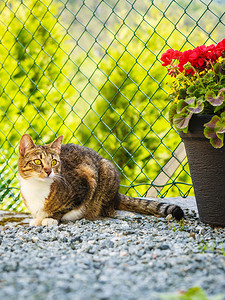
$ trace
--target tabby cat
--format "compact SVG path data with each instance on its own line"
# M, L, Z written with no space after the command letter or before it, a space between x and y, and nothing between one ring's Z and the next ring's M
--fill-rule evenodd
M113 164L109 161L103 158L96 152L88 148L82 146L71 144L62 145L63 136L60 136L51 143L44 145L35 145L32 139L28 134L24 134L21 139L19 145L19 158L18 167L21 192L25 205L34 217L31 221L30 225L34 226L43 225L56 225L60 222L73 221L83 218L94 220L103 217L112 217L116 210L123 210L135 212L143 214L159 216L167 216L169 213L179 221L185 215L179 206L162 203L154 200L147 200L130 197L119 193L119 173Z

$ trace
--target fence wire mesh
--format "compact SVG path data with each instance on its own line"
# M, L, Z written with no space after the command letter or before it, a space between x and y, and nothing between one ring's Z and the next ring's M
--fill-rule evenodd
M59 134L64 134L64 142L78 143L94 149L115 163L121 174L121 192L136 196L144 196L149 189L154 187L160 197L180 195L184 197L193 192L187 161L179 161L179 167L162 188L153 183L159 172L165 172L164 167L174 154L181 141L177 133L169 124L168 117L167 82L170 80L160 62L160 55L171 47L180 50L185 50L204 43L209 44L217 42L223 38L225 5L223 1L209 0L160 0L156 1L134 0L71 0L67 1L53 0L2 0L0 4L0 118L1 122L0 135L1 156L0 185L1 209L24 209L19 193L17 174L17 161L18 143L22 134L29 133L37 143L50 142Z

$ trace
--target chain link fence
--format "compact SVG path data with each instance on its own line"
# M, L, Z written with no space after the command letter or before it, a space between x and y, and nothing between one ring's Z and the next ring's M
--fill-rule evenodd
M170 80L160 62L161 54L171 47L180 50L185 50L204 43L209 44L220 41L224 37L225 5L223 1L209 0L160 0L156 1L134 0L63 0L1 0L0 5L0 112L1 178L0 185L1 209L24 209L19 192L17 176L17 162L18 144L22 134L29 133L37 143L46 143L51 141L58 135L64 134L64 143L69 142L78 143L94 149L103 156L113 161L121 173L121 192L136 196L142 196L153 190L155 195L162 197L180 195L184 197L193 192L187 161L176 154L181 142L178 133L169 125L168 116L167 82ZM161 180L160 174L165 174Z

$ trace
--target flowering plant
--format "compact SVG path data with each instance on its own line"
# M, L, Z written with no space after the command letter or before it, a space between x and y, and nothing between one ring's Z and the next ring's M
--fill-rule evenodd
M171 92L169 96L173 101L169 114L170 121L178 131L188 132L189 122L193 114L203 114L212 115L211 119L208 123L204 124L204 136L209 139L213 147L217 148L221 148L223 144L225 129L225 39L224 39L216 45L205 46L205 45L200 46L192 50L188 50L183 52L171 49L168 49L161 57L162 65L168 67L169 75L175 78L171 85Z

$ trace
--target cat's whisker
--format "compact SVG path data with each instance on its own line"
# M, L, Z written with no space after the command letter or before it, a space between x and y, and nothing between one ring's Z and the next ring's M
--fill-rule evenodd
M64 182L62 183L66 183L64 184L68 186L69 184L64 177L59 174L55 174L53 179L55 180L56 178L56 180L59 179L59 181Z

